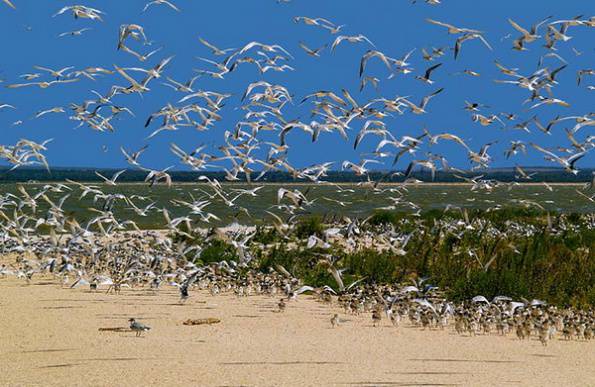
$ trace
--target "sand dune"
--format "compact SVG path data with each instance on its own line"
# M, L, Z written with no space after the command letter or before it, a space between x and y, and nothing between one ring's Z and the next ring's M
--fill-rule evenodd
M195 290L186 304L181 307L176 289L166 287L157 293L147 290L123 290L121 295L107 294L103 291L92 293L85 289L66 289L52 279L36 278L29 286L22 280L4 278L0 283L0 385L176 385L234 386L241 385L275 386L286 385L314 386L327 385L365 386L454 385L595 385L595 346L593 342L585 342L554 340L545 348L536 340L520 342L511 335L505 338L494 336L462 337L449 330L424 331L409 326L406 321L397 329L384 319L381 326L374 328L369 315L353 316L305 297L289 303L285 313L275 312L278 299L257 296L240 299L233 295L212 296ZM153 328L138 339L132 332L98 332L99 327L127 327L127 320L131 315ZM219 325L182 326L186 318L221 318ZM331 328L330 315L339 312L344 320L340 327Z

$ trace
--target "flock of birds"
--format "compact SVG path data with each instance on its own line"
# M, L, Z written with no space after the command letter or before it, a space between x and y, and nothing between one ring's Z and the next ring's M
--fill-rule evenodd
M340 35L346 27L320 17L295 16L294 23L326 31L333 37L329 43L313 49L304 42L298 44L306 55L316 58L349 49L348 45L366 45L368 49L359 61L360 92L369 86L376 88L377 97L363 102L344 87L341 91L315 90L297 100L286 86L265 81L266 73L297 71L291 63L295 56L280 44L251 41L238 48L221 48L201 37L196 40L212 53L212 58L197 57L207 68L195 69L195 75L186 81L175 80L166 73L175 56L166 56L147 66L162 48L149 51L152 42L141 24L124 24L120 26L115 50L138 59L138 67L96 66L79 69L69 66L57 69L35 65L34 72L19 75L25 81L7 84L6 89L74 87L85 81L95 81L109 76L117 83L103 93L92 90L93 98L39 111L34 118L38 119L49 114L67 114L69 119L93 130L107 133L116 131L116 122L128 114L131 118L136 115L125 103L126 96L147 94L159 82L181 94L177 103L168 102L146 118L145 127L153 127L145 139L151 139L163 133L193 128L200 132L208 131L224 118L225 107L234 101L233 94L201 89L198 85L205 77L223 80L231 73L251 65L256 67L262 78L247 85L235 109L245 112L233 130L224 130L223 143L211 152L203 145L189 151L172 142L171 151L182 164L196 171L215 168L224 168L229 181L258 180L271 171L289 172L294 178L320 182L327 171L336 166L334 160L299 169L289 162L290 147L288 138L297 132L304 132L316 143L321 135L338 135L345 140L352 140L355 151L366 137L379 139L372 151L360 154L360 161L345 160L338 165L358 175L367 175L370 163L395 166L402 156L410 154L413 158L405 169L406 178L418 167L432 172L439 170L464 173L450 165L445 155L432 152L430 146L447 141L456 144L468 156L471 171L490 167L494 158L488 151L498 141L491 141L476 148L460 135L448 132L432 133L426 129L419 135L405 134L399 138L390 129L385 119L410 113L417 115L429 114L433 98L445 98L445 87L438 87L418 100L410 95L384 96L380 93L381 78L368 72L370 61L380 61L386 69L389 79L417 74L414 78L427 86L439 83L441 68L448 54L448 47L420 49L422 60L429 62L425 71L419 72L412 67L416 48L400 56L392 56L381 50L364 34ZM549 106L570 107L570 103L553 95L560 73L567 70L569 62L559 54L559 46L570 44L571 32L595 27L595 18L580 15L571 19L555 20L550 16L527 29L509 18L510 28L518 35L511 46L517 51L527 51L529 46L543 39L546 52L541 58L538 68L528 73L495 61L495 65L505 78L494 81L528 90L527 111ZM595 124L593 112L555 117L543 123L536 114L529 118L507 112L483 112L490 107L479 101L461 101L472 121L484 126L500 125L504 128L529 132L535 129L549 136L557 126L570 123L570 127L565 129L569 144L552 149L534 142L511 141L504 154L508 159L531 148L570 173L578 174L577 163L595 147L595 137L585 132ZM40 165L50 168L44 154L51 139L40 143L24 139L13 145L0 145L0 157L14 167ZM454 61L461 55L463 46L477 39L489 50L493 50L483 31L428 18L425 22L454 36ZM121 150L129 166L148 172L147 180L170 182L168 168L158 170L141 164L140 155L147 149L146 145L137 151ZM76 20L87 19L94 23L102 23L107 16L104 11L82 5L72 5L58 9L53 18L71 14ZM303 108L308 102L311 121L288 117L284 110L289 106ZM172 1L150 1L142 12L154 12L160 7L182 12ZM581 67L577 72L577 87L582 87L595 70ZM60 37L84 35L90 28L61 33ZM480 78L479 72L467 68L458 74ZM429 148L424 157L415 159L423 144ZM517 166L520 178L530 180L530 175ZM17 108L9 103L1 103L0 110ZM14 8L15 4L7 0L8 5ZM553 66L544 62L557 61ZM23 119L13 122L19 126Z
M189 298L191 289L208 289L211 293L234 292L239 296L260 295L283 296L277 307L283 312L300 293L313 293L322 301L341 305L347 314L371 313L374 326L385 316L396 326L406 317L413 325L428 328L453 326L458 333L515 332L520 339L535 335L545 344L558 332L566 338L591 339L595 333L594 311L559 309L538 300L515 300L502 296L490 301L480 296L459 304L447 301L440 290L420 280L413 284L384 285L356 282L344 286L341 271L334 267L332 257L323 257L321 264L329 270L338 285L312 288L280 266L263 273L251 267L250 241L254 233L242 228L213 229L210 236L223 238L235 247L240 262L224 261L200 267L187 256L200 257L201 247L177 242L164 233L140 231L133 220L119 218L113 208L119 202L141 218L154 211L161 211L170 234L190 236L194 232L204 232L195 225L219 218L207 208L217 201L240 212L249 212L237 203L242 196L257 197L262 186L235 188L203 175L199 179L205 186L198 198L172 200L172 204L187 209L185 216L172 218L167 208L158 208L149 198L134 194L109 193L103 187L114 187L125 169L107 177L97 172L104 185L69 181L65 184L46 184L34 193L20 185L17 193L0 195L0 253L16 255L16 264L0 266L0 278L11 275L29 280L36 274L53 274L70 286L106 287L117 293L124 287L150 287L156 291L164 284L179 288L181 303ZM429 114L432 100L446 97L445 88L432 86L439 82L441 60L446 60L447 48L420 49L424 61L431 62L422 73L412 68L416 48L400 56L389 56L363 34L340 35L346 27L321 17L296 16L294 23L325 30L333 39L319 48L298 42L304 53L315 59L358 44L369 47L359 61L360 91L372 86L379 96L362 102L350 91L315 90L297 99L285 86L264 81L265 73L294 71L292 53L280 44L253 41L236 48L221 48L201 37L197 41L210 51L213 57L197 59L206 66L188 80L175 80L166 73L174 56L162 56L151 65L146 64L159 56L160 49L150 50L151 43L142 24L121 24L114 49L139 61L135 67L49 68L35 65L35 72L19 75L23 81L7 84L6 89L69 87L111 76L117 83L103 93L92 90L93 98L37 112L35 120L49 114L66 114L81 127L101 132L115 132L119 118L136 115L125 103L127 96L148 94L158 81L180 94L178 102L168 102L146 118L147 139L191 127L200 132L210 131L223 118L224 106L233 102L232 94L199 88L202 77L224 80L228 74L253 65L262 77L244 88L237 108L244 113L233 129L224 132L222 145L210 153L204 144L190 151L172 142L169 150L186 166L197 172L216 167L224 168L227 181L259 182L268 172L282 171L307 182L322 183L335 161L298 168L289 163L290 139L297 132L305 132L314 144L322 136L337 135L357 149L367 137L379 139L374 150L359 161L342 161L340 167L366 177L372 164L396 163L405 155L415 155L423 146L449 141L467 155L473 171L491 167L490 141L477 149L459 135L447 132L395 135L384 120L395 115ZM553 105L567 107L571 104L554 96L559 74L570 65L556 50L573 38L569 33L595 27L595 18L581 15L571 19L555 20L549 17L526 29L510 18L509 23L516 36L511 46L520 52L542 40L547 51L536 70L526 73L496 61L495 65L506 79L495 81L528 90L528 111ZM501 125L527 132L534 128L547 135L564 122L572 124L565 130L570 145L551 149L533 142L513 141L505 152L506 159L533 149L571 174L579 173L577 163L595 148L595 136L584 134L595 125L595 113L557 117L542 123L536 115L525 120L512 113L484 113L484 103L464 100L464 109L479 126ZM307 248L327 248L331 238L348 250L368 245L402 254L409 237L392 230L375 233L360 232L358 220L345 220L326 230L324 239L313 235L303 242ZM306 212L313 202L305 190L278 188L275 208L288 215L289 221L271 210L272 225L282 235L292 235L296 215ZM382 61L389 79L413 75L422 84L436 87L419 99L401 94L390 98L379 94L381 79L369 73L369 62ZM492 190L500 183L451 167L444 155L428 152L425 157L411 160L403 173L407 182L418 182L410 176L418 168L455 172L474 189ZM13 145L0 145L0 158L15 168L36 165L50 166L45 155L52 139L38 143L24 138ZM452 35L455 62L472 40L479 40L488 51L493 49L483 31L426 18L427 23ZM130 167L146 171L146 183L172 185L170 168L150 168L140 159L150 145L134 150L120 149ZM93 197L95 216L83 226L65 213L64 202L80 190L80 198ZM108 15L101 10L79 4L58 9L52 17L72 17L100 24ZM167 11L184 12L171 0L148 1L141 12ZM419 211L419 205L401 199L405 186L385 188L394 194L388 209L404 206ZM285 116L286 106L309 104L310 122ZM575 192L594 204L593 182ZM582 88L595 70L578 69L577 84ZM376 191L384 179L402 172L391 172L379 179L361 184ZM129 327L139 335L151 328L131 318ZM446 225L462 232L474 232L471 222ZM89 27L60 34L60 38L85 35ZM516 166L517 179L530 182L532 175ZM460 74L479 78L480 73L466 68ZM17 108L9 103L0 103L0 111ZM521 200L522 205L540 207L537 201ZM338 314L330 318L333 326L343 323ZM560 61L556 67L543 66L544 61ZM528 233L528 225L509 232ZM333 198L324 198L344 206L350 204ZM17 8L14 1L2 0L8 7ZM439 0L426 0L431 6L440 4ZM337 186L337 192L351 189ZM42 227L49 235L39 235Z
M449 302L441 288L431 285L427 278L412 279L409 283L387 284L370 283L361 278L348 284L344 282L343 269L336 269L331 255L321 254L319 265L326 268L335 280L335 284L313 287L305 284L280 265L262 271L251 265L252 258L246 246L254 234L249 228L236 227L212 230L204 233L207 238L222 238L232 243L240 256L239 262L225 260L197 266L187 255L200 252L200 246L177 242L161 232L120 233L107 239L97 235L35 236L26 242L10 236L8 232L3 233L2 253L16 257L16 264L0 265L0 279L11 276L29 282L36 276L52 276L69 288L88 287L93 292L104 290L118 294L126 287L130 291L141 289L158 292L165 287L178 287L181 304L186 303L193 292L201 290L215 296L222 294L234 294L238 297L267 296L274 300L281 296L277 304L278 312L284 312L302 294L309 293L317 300L336 309L343 308L345 316L365 314L370 315L373 326L378 326L384 318L397 328L408 321L410 325L424 329L441 329L450 328L462 335L508 334L513 332L521 341L533 336L545 345L555 337L585 341L595 338L595 311L556 307L540 300L515 300L506 296L495 296L491 301L480 295L460 303ZM361 231L356 222L337 224L325 231L324 242L343 243L345 249L356 249L362 246L393 250L396 254L402 253L411 235L390 230ZM446 235L472 231L479 223L463 224L445 222L441 225ZM151 328L131 317L130 328L138 337ZM511 223L510 232L527 235L538 231L526 225ZM324 247L322 239L312 236L299 242L307 248ZM335 327L350 321L335 313L329 321ZM552 232L564 232L568 225L561 221ZM496 229L488 229L487 233L497 233Z

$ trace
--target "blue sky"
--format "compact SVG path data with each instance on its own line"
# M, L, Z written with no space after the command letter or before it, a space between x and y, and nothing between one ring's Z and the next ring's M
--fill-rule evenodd
M126 86L126 82L117 75L44 89L34 88L8 89L0 86L0 102L15 105L17 109L0 109L0 144L13 144L22 137L38 141L54 138L46 154L52 166L126 167L118 147L134 149L150 144L141 162L150 167L184 169L168 148L172 141L188 151L204 143L209 151L222 144L224 130L231 130L241 117L240 98L249 83L262 80L287 86L296 102L287 108L285 118L310 121L310 105L297 105L303 96L317 90L331 90L339 93L344 87L361 103L380 97L411 96L414 102L440 87L446 89L429 103L428 114L418 116L408 113L384 120L394 136L419 135L425 126L433 133L451 132L463 138L475 151L489 141L499 141L490 152L494 159L492 166L537 165L558 166L547 161L535 149L528 149L528 155L505 160L503 153L511 140L532 141L544 147L570 146L563 129L574 124L570 121L558 124L549 136L531 126L531 134L496 125L484 127L474 122L463 108L465 100L483 103L482 115L504 112L519 114L518 123L537 114L543 123L559 115L583 115L595 110L595 91L587 90L587 85L595 85L595 77L586 77L579 88L576 84L576 70L593 67L595 28L571 27L568 34L574 37L567 43L558 43L558 54L570 63L559 75L553 96L569 102L572 107L544 106L531 110L520 104L530 93L515 86L494 83L494 79L508 79L493 66L496 59L510 67L518 67L521 74L530 74L536 70L540 56L548 52L540 40L528 45L529 51L519 52L511 49L513 39L519 35L506 20L510 17L525 28L552 14L554 20L583 15L587 18L595 14L595 2L580 0L501 1L447 0L436 6L402 0L326 0L294 0L284 5L272 0L238 1L172 0L183 11L178 13L164 6L156 6L141 14L145 0L80 0L82 4L105 11L104 22L73 18L71 13L52 17L67 1L14 0L17 11L0 2L0 26L2 53L0 60L0 85L25 82L18 75L35 72L34 65L53 68L101 66L105 68L154 65L163 58L175 55L164 74L182 82L195 75L193 69L207 69L208 65L197 60L197 55L215 59L198 41L199 35L221 48L240 47L251 41L282 45L296 58L289 63L296 71L260 74L254 66L244 64L221 80L202 77L195 83L196 88L233 94L221 112L223 119L205 133L186 127L174 132L163 132L148 141L144 139L157 127L143 128L147 117L169 102L174 103L183 96L153 80L149 94L116 96L114 103L131 108L137 118L124 116L113 122L115 133L99 133L68 119L69 114L50 114L34 120L36 112L93 98L92 89L104 94L115 84ZM295 16L323 17L347 26L338 34L364 34L386 55L397 58L417 47L410 61L415 72L388 80L386 69L379 60L371 60L365 73L381 79L378 93L371 88L359 93L359 61L370 45L342 43L333 54L326 49L319 58L308 57L298 46L299 40L314 48L332 42L336 36L323 29L292 22ZM353 124L349 143L336 134L323 134L314 145L304 132L290 133L288 161L300 167L326 161L357 160L375 148L378 138L369 135L355 152L352 142L362 123ZM152 45L140 51L163 48L147 62L141 63L130 55L116 50L119 25L127 23L142 24ZM490 51L477 40L466 42L458 60L453 60L452 48L456 37L440 27L427 23L424 18L431 18L459 26L481 30L494 49ZM442 154L456 167L470 168L466 153L455 143L442 142L429 148L425 146L413 157L423 159L426 150ZM442 66L434 72L435 85L426 85L413 78L432 64L443 62ZM423 61L421 47L447 47L446 55L431 62ZM595 152L591 152L577 164L582 168L595 167ZM60 33L85 28L93 28L81 36L57 38ZM575 135L580 140L594 134L593 127L585 127ZM553 69L561 65L556 58L546 58L543 66ZM456 73L468 68L481 74L479 78ZM263 134L263 140L278 141L277 134ZM411 158L407 156L396 167L403 170ZM19 119L24 124L12 126ZM572 48L583 53L578 57Z

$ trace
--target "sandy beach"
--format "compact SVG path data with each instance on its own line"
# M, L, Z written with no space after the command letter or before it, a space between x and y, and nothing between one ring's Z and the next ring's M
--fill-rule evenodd
M451 329L427 331L411 327L405 320L397 329L384 319L379 327L373 327L369 314L359 316L345 315L341 309L319 303L307 295L289 303L285 312L277 313L277 299L264 296L238 297L232 294L212 296L206 292L193 291L186 305L180 305L176 288L165 287L157 292L146 289L124 289L120 295L92 292L85 287L69 289L49 277L37 277L30 283L12 278L0 278L0 385L199 385L209 386L352 385L357 386L412 385L561 385L584 386L595 385L595 345L591 342L554 340L545 348L536 339L520 342L514 335L465 337L455 334ZM128 317L134 317L153 328L140 338L131 332L100 332L99 328L126 327ZM184 319L216 317L222 322L212 325L184 326ZM333 313L340 313L343 320L339 327L332 328L329 320Z

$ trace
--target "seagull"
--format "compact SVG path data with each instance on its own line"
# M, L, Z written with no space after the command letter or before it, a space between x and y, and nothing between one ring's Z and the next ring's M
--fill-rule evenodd
M198 269L190 275L188 277L182 284L179 288L180 292L181 301L186 301L189 297L188 289L198 278L199 274L202 274L202 270Z
M349 169L359 176L366 174L368 171L365 166L369 163L380 163L380 161L371 159L364 159L360 164L356 164L352 162L347 160L342 163L342 169Z
M569 103L560 99L554 98L540 97L539 100L541 101L531 106L529 109L533 109L545 104L546 105L552 105L554 104L565 107L570 107Z
M16 8L13 3L9 0L2 0L3 2L9 6L14 9L16 9Z
M510 18L508 20L511 25L518 31L522 34L522 37L516 40L523 41L527 43L533 42L542 36L536 34L539 27L544 23L551 18L551 15L540 22L532 26L530 32L526 30L520 26Z
M361 92L365 88L367 84L371 84L376 91L378 91L378 87L380 80L379 78L368 76L364 76L366 77L363 77L360 83L360 87L359 91Z
M75 5L69 6L64 7L57 12L51 17L55 17L64 13L68 11L72 12L75 19L82 18L87 18L92 20L96 20L103 21L100 15L104 14L102 11L92 8L80 5Z
M153 0L146 4L142 12L146 12L149 7L153 5L166 5L178 12L180 12L180 9L178 8L172 3L166 0Z
M588 153L588 151L583 151L579 153L574 154L566 158L561 157L543 148L538 145L533 143L529 143L532 147L548 156L546 159L557 162L562 165L565 169L567 171L577 175L579 171L574 167L574 164Z
M56 78L57 80L64 77L64 72L65 72L74 68L73 66L66 67L59 70L54 70L47 68L39 66L33 66L35 69L48 72L51 76Z
M409 165L405 172L405 178L409 178L414 168L418 165L425 168L429 169L431 172L431 177L432 181L434 180L435 176L436 167L434 163L432 161L428 160L413 160Z
M457 38L457 39L455 43L454 54L454 58L457 59L458 55L462 49L462 45L466 40L480 39L483 43L488 49L493 50L489 43L486 40L481 34L475 33L469 33Z
M325 48L329 45L327 44L315 49L311 49L304 44L303 42L299 42L299 46L309 55L313 57L320 57L320 52Z
M591 69L584 69L577 71L577 86L581 84L582 78L583 76L588 75L595 75L595 70Z
M429 102L430 99L444 90L444 88L440 88L427 96L423 97L421 102L418 106L406 99L403 99L403 102L406 103L414 114L421 114L426 113L425 108Z
M169 188L172 184L172 179L170 175L166 172L173 167L171 166L160 171L156 170L144 169L144 170L149 172L144 181L146 182L150 182L150 187L152 187L160 181L163 180Z
M143 152L148 148L148 145L145 145L137 151L129 154L123 147L120 147L121 152L123 153L127 162L132 165L140 168L140 164L138 163L138 159Z
M435 82L430 79L430 77L432 72L436 69L442 65L442 63L438 63L438 64L432 66L427 69L426 70L424 75L422 76L416 76L415 78L424 82L428 84L432 84Z
M311 18L302 16L298 16L293 19L295 23L299 23L300 21L307 25L313 25L321 27L328 30L331 34L335 34L339 32L346 25L340 25L338 26L326 19L322 18Z
M109 179L104 176L98 172L96 171L94 173L102 179L103 179L105 184L112 186L116 186L116 181L118 177L126 171L127 170L120 170L113 175L111 179Z
M462 28L456 27L450 24L445 23L428 18L426 18L426 21L432 24L439 25L437 26L447 27L447 30L449 34L459 34L466 33L464 34L471 33L479 34L482 32L474 29Z
M129 321L130 325L130 329L135 332L137 337L141 336L143 332L150 330L151 328L141 323L136 321L134 318L130 318Z
M514 76L518 76L517 70L518 72L519 68L508 68L506 67L496 60L494 62L495 64L501 72L507 75Z
M360 67L359 74L360 78L361 78L364 72L366 64L371 58L376 57L382 60L383 63L385 64L389 71L392 71L392 67L388 57L383 53L379 51L375 50L368 50L363 56L360 62Z
M184 84L180 83L169 77L166 77L169 83L161 83L164 85L172 88L177 91L179 91L185 93L192 93L196 92L192 89L194 82L201 76L199 75L194 77L193 77L185 83ZM182 102L184 101L179 101Z
M281 46L277 44L270 45L261 43L256 41L252 41L245 45L241 50L237 52L238 55L242 55L251 49L255 47L260 47L264 52L268 52L275 53L280 51L287 55L293 59L293 56L286 50Z
M229 52L235 50L235 48L230 48L221 50L204 39L200 37L199 36L199 41L208 48L212 51L213 55L220 56L225 55Z
M56 80L48 82L35 82L20 84L12 84L5 86L8 88L19 88L31 86L37 86L42 89L48 88L53 85L58 84L70 83L77 82L81 79L78 78L73 78L75 79L57 80Z
M375 45L365 36L361 34L358 35L353 36L349 36L343 35L337 37L333 43L331 47L331 52L334 52L335 48L343 41L346 41L350 43L355 43L364 42L364 41L368 43L372 46L375 47Z
M525 155L526 153L526 145L521 141L511 141L511 145L509 149L507 149L504 153L507 159L512 155L516 155L520 149Z
M35 116L35 118L39 118L47 114L52 113L64 113L65 111L63 107L55 107L50 109L38 112Z
M85 32L91 30L91 28L83 28L78 30L67 32L65 32L58 35L58 37L71 36L80 36Z
M338 314L334 314L332 318L330 319L331 323L331 325L333 328L340 325L340 319Z

